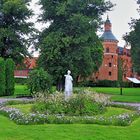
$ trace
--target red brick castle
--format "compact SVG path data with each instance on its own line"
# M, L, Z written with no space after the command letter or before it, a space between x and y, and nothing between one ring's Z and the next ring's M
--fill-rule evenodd
M102 36L101 37L103 41L103 44L104 52L102 65L100 66L99 71L95 74L93 74L93 80L107 80L116 81L118 80L119 60L120 59L122 61L123 65L122 67L123 71L123 80L125 81L127 80L126 77L133 77L132 65L130 53L130 49L128 49L125 47L120 47L118 46L118 42L119 42L113 34L112 31L112 25L108 17L104 24L104 32Z

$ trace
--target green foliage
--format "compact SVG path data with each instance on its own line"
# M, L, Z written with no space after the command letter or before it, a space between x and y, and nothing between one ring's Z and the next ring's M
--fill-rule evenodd
M33 94L33 95L37 93L38 92L43 92L44 94L44 92L48 93L47 92L49 93L51 89L52 85L52 83L51 76L45 71L41 68L37 69L36 69L30 72L29 77L28 86L30 90L31 94Z
M0 96L6 95L5 94L6 87L5 74L5 63L4 59L0 57Z
M72 116L86 115L93 115L103 113L105 110L105 105L103 103L99 102L96 101L93 95L85 94L78 94L74 95L67 100L64 99L64 95L62 94L53 94L49 96L47 96L47 98L44 97L40 99L33 105L32 110L36 112L39 112L47 114L63 114Z
M13 60L11 59L7 59L5 63L5 68L6 66L5 70L6 76L6 88L5 95L14 95L14 89L15 85L14 74L15 64Z
M15 78L15 82L16 84L25 85L27 84L28 80L27 78Z
M40 52L41 54L38 61L39 65L43 67L52 75L54 80L58 83L63 79L63 76L69 68L71 70L74 78L76 79L78 75L85 77L89 76L92 72L98 69L102 61L103 49L102 44L96 33L97 29L101 22L101 15L102 15L113 6L110 2L104 2L104 0L95 1L95 0L88 1L70 0L65 1L65 0L52 1L40 0L40 4L41 4L44 11L41 16L42 18L41 20L45 22L47 21L51 21L50 26L43 31L39 38L39 43L38 47L40 48Z
M118 81L114 81L106 80L101 80L100 82L100 79L97 83L97 86L102 87L118 87Z
M27 19L29 19L32 15L32 11L28 9L28 7L30 0L1 0L0 3L0 14L1 12L0 21L0 56L4 58L11 58L17 63L21 62L21 61L25 56L29 55L28 50L29 44L30 46L31 36L32 38L34 37L33 34L34 30L33 27L33 23L32 23L28 21L27 23ZM28 36L28 39L24 37L27 36ZM31 34L30 35L30 37L27 35Z
M95 101L93 97L85 94L77 94L77 96L69 99L67 103L66 103L67 105L66 110L66 114L75 115L91 115L100 114L104 112L105 111L105 107L100 103L96 102Z
M130 27L131 31L124 36L124 38L131 46L131 52L133 65L134 69L133 67L134 72L136 72L140 73L140 62L139 64L140 60L140 54L139 56L140 52L140 38L139 40L140 32L140 19L132 19L131 24L130 22ZM139 12L140 14L140 6L138 10ZM140 4L139 1L138 4Z

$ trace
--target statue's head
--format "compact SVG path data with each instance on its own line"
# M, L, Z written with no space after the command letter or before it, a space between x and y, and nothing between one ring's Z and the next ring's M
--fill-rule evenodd
M68 69L67 74L70 75L71 73L70 69L69 71Z

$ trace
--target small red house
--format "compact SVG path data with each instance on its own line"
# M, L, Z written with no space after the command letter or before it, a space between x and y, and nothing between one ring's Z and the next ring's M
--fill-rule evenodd
M17 78L27 78L29 74L30 71L36 67L36 65L37 57L31 58L27 57L26 59L25 57L24 64L24 68L21 69L19 65L19 69L18 67L14 72L14 77Z

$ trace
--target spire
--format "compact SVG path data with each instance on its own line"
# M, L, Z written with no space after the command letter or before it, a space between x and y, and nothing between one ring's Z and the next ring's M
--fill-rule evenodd
M107 14L107 18L104 25L105 31L111 31L112 24L111 23L109 19L109 16Z
M113 35L111 27L112 27L112 25L110 21L109 17L107 14L107 18L104 24L104 32L102 36L100 37L105 41L113 41L118 42L118 41L114 35Z
M107 20L109 20L109 17L107 13Z

